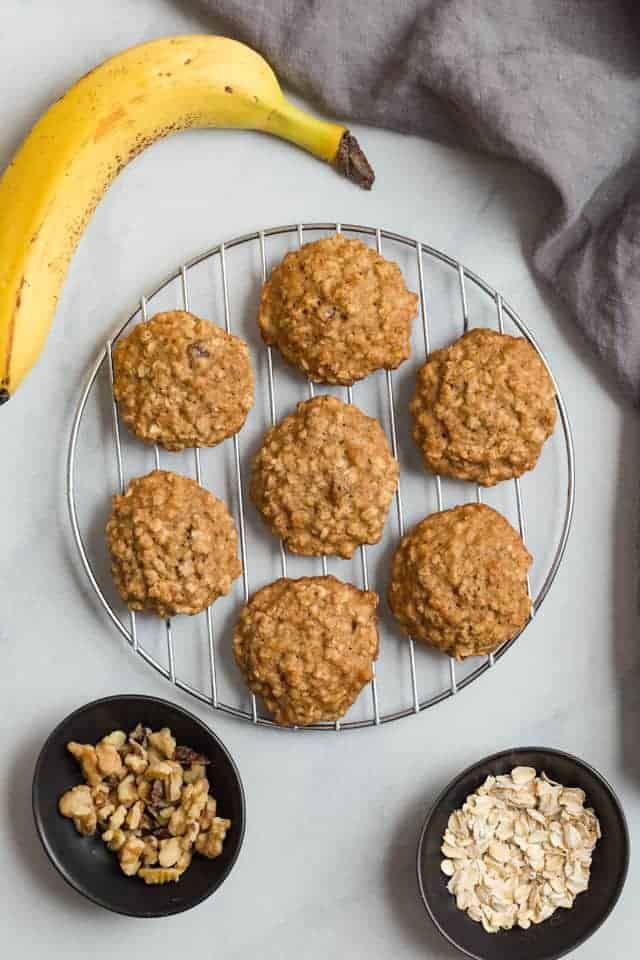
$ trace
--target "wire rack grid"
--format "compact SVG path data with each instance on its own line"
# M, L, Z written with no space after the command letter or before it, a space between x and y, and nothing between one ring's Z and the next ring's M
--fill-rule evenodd
M176 305L188 310L190 306L189 274L197 265L217 260L221 288L225 330L232 332L227 262L227 251L246 245L258 244L261 282L265 281L268 273L267 242L272 237L294 236L299 247L314 233L344 231L374 243L378 253L385 253L387 243L399 245L415 257L422 338L426 357L431 353L430 319L425 280L425 257L433 258L455 271L461 318L458 332L469 330L468 281L492 301L496 328L504 333L505 317L528 339L540 355L554 383L566 465L566 482L562 517L554 549L536 595L532 597L532 618L537 613L559 569L569 534L573 512L575 479L574 454L570 423L564 401L548 362L529 329L499 292L456 259L425 243L381 228L332 222L277 226L247 234L219 244L186 263L141 300L135 312L108 338L88 376L75 411L68 449L67 472L67 496L72 531L86 575L108 617L138 655L175 686L208 706L259 725L277 727L269 717L260 715L255 696L251 694L249 708L222 701L217 678L218 643L211 606L204 612L208 670L205 682L198 686L177 674L172 620L164 621L166 662L139 640L136 613L121 617L101 586L82 533L77 504L78 437L88 401L100 372L107 366L110 388L113 384L112 347L129 323L147 319L149 302L171 284L179 283L181 304ZM448 683L431 695L422 697L416 670L416 654L413 638L404 639L410 692L406 706L386 712L381 711L375 663L370 688L370 714L362 719L320 723L304 729L325 730L353 729L386 723L422 711L456 694L493 666L515 642L515 636L463 677L458 677L455 660L449 659ZM239 434L232 438L235 498L242 564L242 593L245 604L251 594L251 576L247 545L247 524ZM384 384L391 449L397 459L399 454L397 414L393 372L384 372ZM277 382L273 352L270 347L263 349L270 424L275 425L278 419ZM124 492L126 485L118 409L111 393L111 413L119 489ZM527 542L524 501L520 479L513 481L518 525L523 541ZM398 536L404 535L406 524L401 481L395 494L395 520ZM369 563L367 546L359 549L360 578L363 589L369 589ZM202 483L201 450L193 449L193 472L198 483ZM442 480L438 475L433 477L437 510L443 510ZM282 576L288 576L288 559L284 544L279 542L279 564ZM354 402L354 386L345 388L347 402ZM475 484L474 497L479 504L483 498L481 487ZM157 445L154 449L154 465L160 468L161 458ZM322 573L328 573L327 557L321 557ZM307 384L309 398L316 394L313 382Z

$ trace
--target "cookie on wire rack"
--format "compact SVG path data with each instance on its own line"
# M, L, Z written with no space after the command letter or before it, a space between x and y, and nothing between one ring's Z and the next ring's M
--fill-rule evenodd
M158 314L137 325L130 334L119 341L113 350L114 392L121 417L136 436L144 442L158 444L171 452L193 447L214 446L241 429L253 404L254 382L248 347L242 339L226 332L216 325L185 311L177 310Z
M122 598L131 610L150 611L162 617L200 613L219 597L228 594L234 581L243 571L238 556L238 539L235 525L224 503L191 479L168 471L157 470L131 481L125 495L114 495L112 512L106 526L106 537L110 553L113 579Z
M532 558L517 532L501 514L483 504L469 504L427 516L403 537L392 559L389 601L392 612L409 635L457 659L488 654L518 634L530 617L531 609L527 577Z
M417 296L408 290L399 267L359 240L339 234L304 245L298 250L287 254L263 286L258 321L262 337L267 344L278 348L285 361L303 371L310 381L350 385L379 369L395 369L409 356L411 325L417 310Z
M353 404L347 404L332 396L319 396L298 404L297 411L284 419L268 432L252 463L250 491L253 500L275 535L284 540L292 552L307 555L331 554L349 559L360 544L374 544L380 540L390 504L398 483L399 467L392 454L382 428L377 420L367 416Z
M376 617L378 597L374 592L361 590L332 576L298 578L297 580L282 578L258 591L242 610L234 633L233 644L235 659L251 691L261 698L276 723L284 725L307 725L319 722L340 720L373 675L373 662L378 656L378 635Z
M553 431L556 420L555 388L546 367L534 347L525 338L509 336L483 327L471 330L450 346L433 353L418 373L416 389L410 408L413 419L413 435L422 452L427 469L433 472L490 486L500 481L520 476L536 465L544 444Z

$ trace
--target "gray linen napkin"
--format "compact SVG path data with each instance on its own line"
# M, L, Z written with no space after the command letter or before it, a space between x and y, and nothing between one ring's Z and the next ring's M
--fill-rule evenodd
M536 271L568 302L580 328L616 374L625 391L640 405L640 292L640 0L201 0L227 32L257 48L270 62L284 83L338 117L421 135L451 144L472 145L500 156L515 158L548 177L557 189L557 205L534 255Z

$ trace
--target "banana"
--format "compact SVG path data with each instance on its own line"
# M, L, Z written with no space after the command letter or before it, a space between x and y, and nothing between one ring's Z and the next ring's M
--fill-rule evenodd
M314 118L285 99L273 72L265 60L249 47L227 38L195 35L160 39L119 53L83 77L38 120L0 180L0 404L9 398L37 360L47 338L67 269L87 222L110 183L130 160L159 138L181 129L210 127L251 129L268 132L290 141L330 163L360 186L371 187L374 174L356 141L343 126Z

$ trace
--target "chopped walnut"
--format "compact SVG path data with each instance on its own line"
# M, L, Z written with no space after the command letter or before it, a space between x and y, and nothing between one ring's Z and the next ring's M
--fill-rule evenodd
M126 817L126 823L128 828L133 831L138 830L141 824L144 808L144 802L138 799L129 810Z
M195 820L199 819L206 805L209 787L209 780L202 778L193 784L189 784L183 788L181 802L186 814L187 819Z
M155 822L146 811L143 813L140 824L140 828L141 834L145 835L149 834L153 830L156 825Z
M141 858L144 852L145 844L141 838L133 837L128 837L118 852L121 870L128 876L132 876L136 874L140 868L141 864Z
M206 773L206 767L200 762L193 762L190 768L184 770L183 779L185 783L193 783L200 779L204 778Z
M107 777L112 776L119 777L122 771L122 761L119 753L115 746L104 742L100 742L95 749L98 767L103 776Z
M179 837L171 837L171 838L160 841L158 859L161 866L166 867L171 867L175 865L181 856L182 849Z
M150 802L155 805L162 802L164 795L164 789L162 780L157 779L152 782L149 795Z
M187 849L194 845L200 831L200 824L196 821L191 820L187 824L184 833L182 836L182 843L183 849Z
M116 808L113 803L108 803L97 809L97 819L101 824L105 824L109 820L111 816L114 812Z
M174 806L168 805L154 811L154 817L158 825L165 827L167 826L173 814Z
M95 834L97 826L97 815L94 809L85 815L74 817L73 822L77 832L83 836L92 836Z
M166 758L164 756L160 751L149 745L147 748L147 759L149 764L151 765L163 762Z
M207 857L212 858L219 856L222 852L224 840L227 832L231 825L231 821L216 817L213 821L210 830L199 834L196 843L196 850L201 854Z
M148 781L144 779L142 775L136 776L136 785L139 799L146 801L150 799L152 788L152 784Z
M146 836L144 839L144 849L142 859L145 866L152 866L158 862L158 848L159 842L155 836Z
M140 869L138 875L143 879L145 883L151 885L162 884L170 882L176 882L180 879L181 871L175 868L163 868L145 867Z
M117 790L118 801L125 806L130 806L138 800L138 793L137 788L133 774L128 774L119 784Z
M106 847L117 854L122 872L129 876L137 875L148 884L159 884L177 881L190 865L194 849L208 857L219 856L230 822L216 817L216 801L209 793L209 782L205 775L209 759L187 746L178 745L168 727L156 732L140 724L128 734L120 730L112 731L95 745L71 742L66 746L80 765L87 784L76 785L59 798L59 813L72 820L80 835L92 836L99 827Z
M79 785L64 793L60 798L58 804L59 812L64 816L68 818L85 815L94 809L94 803L89 786L85 785Z
M90 786L94 786L101 782L103 777L99 770L95 747L88 744L82 744L72 741L67 744L67 750L79 761L85 780Z
M125 761L127 768L137 775L144 773L149 762L144 758L133 753L126 754Z
M187 824L186 812L180 807L173 811L168 824L169 833L173 836L182 836L185 832Z
M128 744L127 751L124 758L124 762L128 769L137 775L144 773L148 765L147 752L143 746L135 740L130 739Z
M150 745L156 750L169 760L173 759L176 748L176 742L169 728L165 727L156 733L151 733L148 738Z
M129 733L129 740L139 743L142 746L146 748L148 741L148 737L151 732L150 728L146 727L139 723L134 730Z
M102 838L107 845L109 849L115 852L120 850L120 849L124 844L127 838L125 832L120 829L109 829L103 833Z
M180 764L167 760L158 763L150 764L145 773L146 778L153 781L152 796L152 802L159 802L159 791L156 785L158 781L162 784L164 799L168 802L172 803L180 799L183 777L183 772Z
M184 766L193 766L194 762L199 764L197 765L204 766L209 763L209 760L201 754L191 748L184 746L177 746L174 755L173 759L177 762ZM203 770L201 775L205 775Z
M119 751L123 749L127 740L127 736L125 732L121 730L117 730L112 732L103 738L100 743L114 747Z
M97 785L91 789L91 794L95 808L98 810L109 804L110 801L111 789L110 785L103 782Z
M199 819L200 830L205 831L209 830L216 815L217 806L215 798L210 795L207 798L205 807Z
M127 808L121 803L114 811L109 818L109 829L114 830L122 827L127 815Z
M64 816L72 820L77 831L84 836L93 836L97 826L97 816L90 788L86 785L79 785L64 793L58 802L59 812Z

